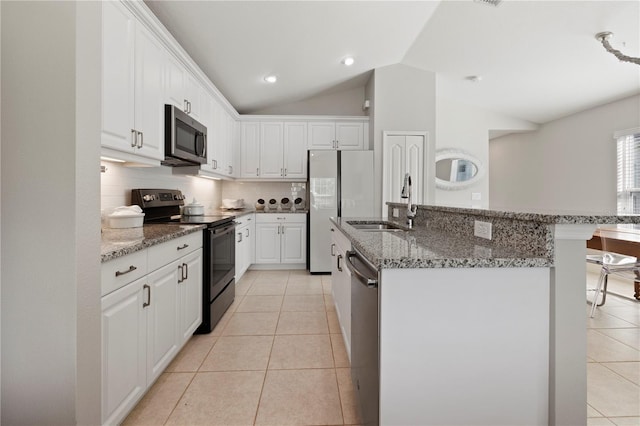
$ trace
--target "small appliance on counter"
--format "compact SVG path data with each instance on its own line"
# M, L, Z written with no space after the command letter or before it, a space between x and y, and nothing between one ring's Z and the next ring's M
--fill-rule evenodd
M200 334L210 333L233 302L235 297L235 230L236 224L234 215L180 215L180 207L187 208L194 205L194 212L200 211L197 202L184 206L185 197L180 190L164 189L133 189L131 197L132 203L140 206L145 215L144 223L203 224L207 226L203 232L203 308L202 323L195 333Z
M204 215L204 206L196 201L195 197L191 203L183 206L182 213L183 215L190 216L200 216Z

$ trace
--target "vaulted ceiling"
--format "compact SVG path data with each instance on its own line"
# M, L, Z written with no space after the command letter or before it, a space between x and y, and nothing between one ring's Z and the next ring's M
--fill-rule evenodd
M300 100L324 93L364 86L374 68L399 63L436 72L438 95L534 122L543 123L594 106L640 93L640 65L621 62L605 50L594 37L600 31L612 31L611 45L631 56L640 56L640 1L540 1L504 0L497 6L474 0L404 1L156 1L145 2L236 109L242 113ZM347 68L340 61L347 56L354 56L355 64ZM270 85L263 80L267 74L277 75L278 82ZM469 76L478 76L480 81L470 82Z

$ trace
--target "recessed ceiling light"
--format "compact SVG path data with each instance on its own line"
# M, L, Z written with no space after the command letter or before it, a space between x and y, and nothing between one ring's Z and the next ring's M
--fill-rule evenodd
M275 83L277 81L277 77L274 75L269 75L264 77L264 80L269 83Z
M349 66L353 65L355 61L353 57L350 56L343 58L342 62L344 65Z

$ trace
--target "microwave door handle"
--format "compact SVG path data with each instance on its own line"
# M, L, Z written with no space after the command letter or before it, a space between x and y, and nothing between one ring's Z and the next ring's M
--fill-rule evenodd
M205 134L203 134L204 144L203 150L202 157L206 157L207 149L207 135Z

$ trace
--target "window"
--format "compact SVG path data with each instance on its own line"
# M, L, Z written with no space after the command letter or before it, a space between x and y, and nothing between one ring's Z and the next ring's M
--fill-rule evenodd
M615 133L615 137L617 142L617 210L618 214L640 214L640 128L637 128Z

